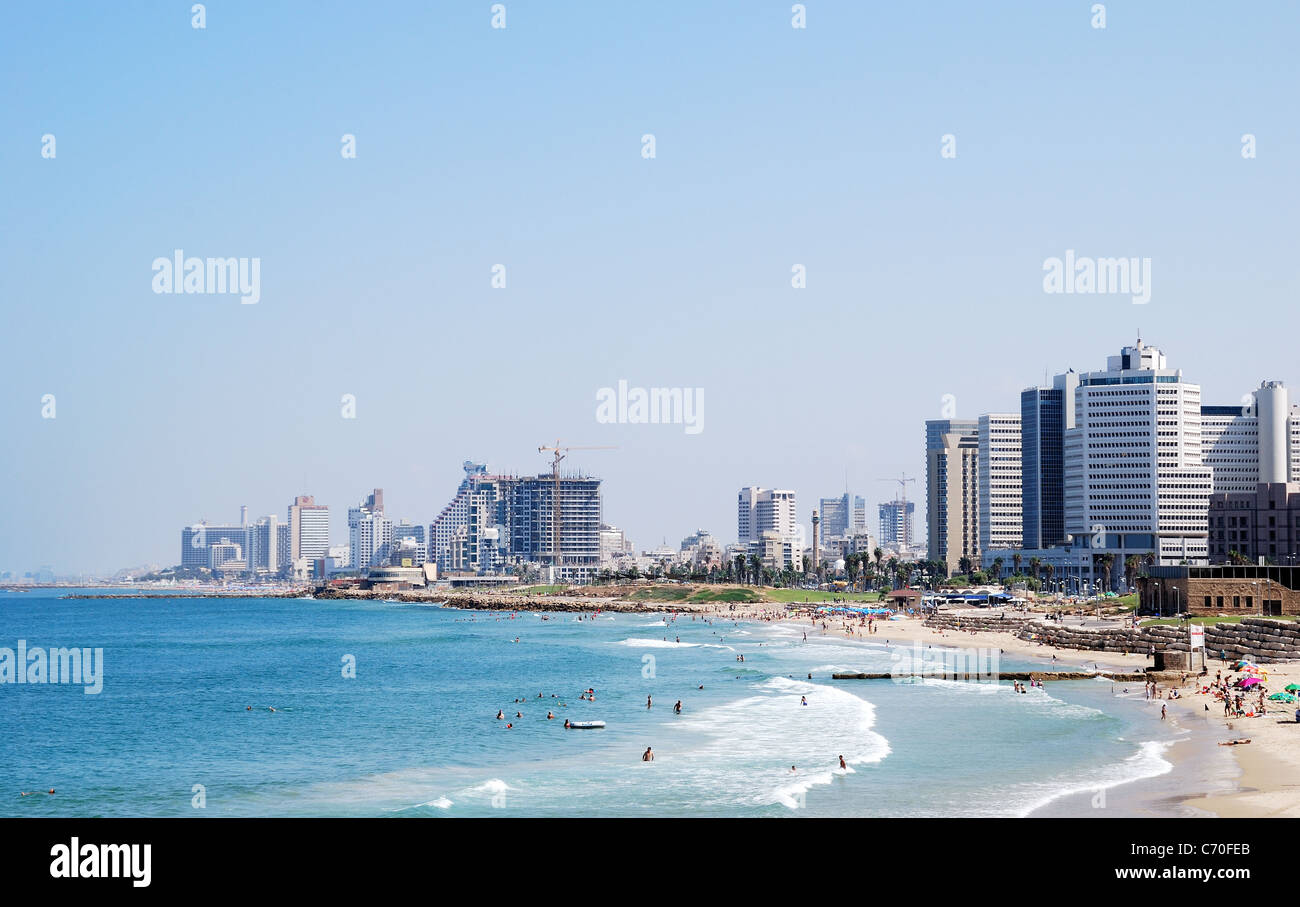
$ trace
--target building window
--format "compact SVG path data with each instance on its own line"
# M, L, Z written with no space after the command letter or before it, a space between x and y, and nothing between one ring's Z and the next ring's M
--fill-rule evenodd
M1241 603L1240 600L1240 596L1233 596L1233 608L1239 608Z
M1216 596L1216 608L1222 609L1224 605L1224 601L1223 596Z

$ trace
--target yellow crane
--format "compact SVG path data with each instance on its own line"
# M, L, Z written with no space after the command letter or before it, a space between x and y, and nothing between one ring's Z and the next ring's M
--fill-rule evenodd
M557 575L562 565L562 558L560 540L561 512L560 477L559 468L561 461L567 457L569 451L578 450L600 450L617 449L616 446L593 446L561 445L558 438L554 446L543 445L538 448L539 452L551 451L553 455L552 466L552 475L554 484L553 495L553 514L552 543L550 556Z

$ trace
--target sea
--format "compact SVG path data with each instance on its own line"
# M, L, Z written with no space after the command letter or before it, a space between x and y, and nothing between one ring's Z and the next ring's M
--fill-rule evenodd
M919 653L890 640L887 621L876 635L852 641L805 621L755 622L661 614L498 613L389 602L262 598L67 598L68 589L0 592L0 647L102 649L102 690L75 683L0 684L0 814L12 816L241 816L442 818L495 816L780 817L1020 816L1104 809L1109 791L1170 772L1167 751L1179 736L1136 686L1097 680L1056 682L1018 694L1010 683L831 679L834 672L891 672ZM1043 663L1000 656L1001 671L1039 669ZM565 730L565 720L606 722L603 729Z

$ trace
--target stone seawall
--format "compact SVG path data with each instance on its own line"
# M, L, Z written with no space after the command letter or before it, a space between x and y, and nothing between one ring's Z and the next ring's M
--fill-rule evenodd
M927 627L958 631L1008 632L1022 639L1032 639L1049 646L1080 650L1144 654L1152 648L1158 653L1186 653L1190 647L1186 628L1165 625L1133 628L1087 629L1034 618L987 614L967 615L941 612L924 621ZM1223 623L1206 626L1205 639L1208 656L1217 657L1223 651L1230 659L1242 657L1261 662L1300 660L1300 622L1259 618L1245 618L1238 623Z

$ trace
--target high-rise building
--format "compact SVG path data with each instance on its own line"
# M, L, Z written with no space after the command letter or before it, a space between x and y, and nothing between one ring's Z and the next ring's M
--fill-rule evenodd
M849 536L853 530L865 527L866 502L861 496L851 496L846 492L843 496L836 498L824 498L819 500L819 510L821 521L821 534L824 539Z
M507 516L510 555L515 558L555 568L555 579L566 582L584 582L590 580L600 568L602 507L599 479L583 476L560 477L558 484L559 500L559 528L555 528L557 483L550 474L517 478L511 482Z
M375 489L361 505L348 509L350 560L353 568L367 568L387 565L391 555L393 522L384 515L382 489ZM319 557L324 557L328 548L326 545L326 551L322 551Z
M764 532L775 531L783 538L794 538L798 535L795 492L788 490L776 490L757 487L746 487L741 489L738 499L738 536L741 543L745 544L761 539Z
M899 500L878 504L879 526L879 542L881 546L904 550L911 549L913 542L913 530L915 501Z
M1064 469L1066 533L1089 539L1091 548L1109 551L1121 562L1125 554L1152 552L1159 564L1205 563L1207 552L1207 511L1214 476L1202 458L1200 387L1184 380L1180 370L1168 369L1164 354L1139 340L1135 346L1123 348L1119 356L1110 356L1105 370L1081 374L1074 395L1074 425L1064 431Z
M1025 548L1044 548L1062 544L1065 540L1064 513L1063 442L1065 428L1073 424L1073 394L1079 378L1073 371L1056 376L1051 387L1030 387L1021 393L1021 439L1022 543Z
M959 572L961 558L968 557L977 564L979 556L978 427L976 420L941 419L926 421L928 559L946 562L949 574Z
M496 572L505 563L509 549L508 519L509 489L514 477L487 474L486 465L466 460L462 465L465 475L454 497L429 527L430 558L437 563L440 572L460 572L487 573Z
M557 580L575 582L588 581L601 566L601 512L600 479L581 476L559 478L559 564L555 552L555 479L550 474L522 477L488 474L486 465L464 461L465 476L454 497L429 527L430 557L437 560L439 571L489 573L501 571L508 563L532 563L557 568Z
M289 561L290 565L304 558L311 561L327 556L329 545L329 506L316 504L312 495L298 495L289 506L287 519L289 538Z
M249 547L249 527L242 525L228 525L210 524L203 521L192 526L186 527L182 530L182 545L180 566L185 567L211 567L213 558L209 550L216 545L228 546L233 545L239 549L238 555L231 557L231 549L224 546L219 558L223 564L228 560L242 560L243 554Z
M978 424L978 453L979 551L1021 546L1023 537L1022 492L1021 418L1020 413L992 413L979 416Z

